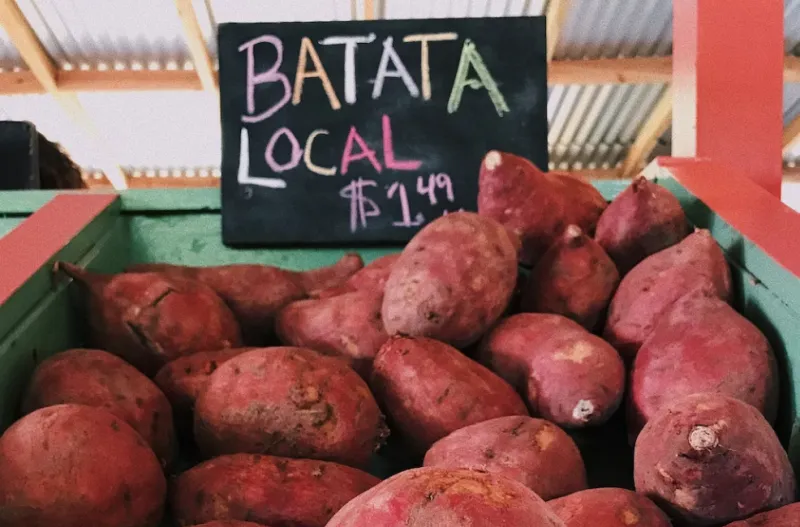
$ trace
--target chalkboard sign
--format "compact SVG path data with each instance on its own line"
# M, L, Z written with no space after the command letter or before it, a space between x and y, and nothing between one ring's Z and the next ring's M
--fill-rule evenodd
M543 17L409 20L356 22L222 24L218 34L222 136L222 206L223 240L227 245L303 245L406 242L425 224L451 211L476 209L480 161L489 150L499 149L527 157L543 169L547 167L547 99L545 22Z
M31 190L40 188L39 165L39 152L38 133L36 128L32 123L21 121L0 121L0 166L2 166L2 173L0 173L0 190Z

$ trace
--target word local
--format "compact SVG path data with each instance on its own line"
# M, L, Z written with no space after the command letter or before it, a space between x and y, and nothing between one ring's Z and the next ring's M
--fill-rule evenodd
M274 35L263 35L241 45L237 50L247 54L246 113L241 116L243 123L256 123L267 120L291 101L294 106L301 104L306 79L320 80L332 110L340 110L342 105L313 42L307 37L302 37L293 88L287 75L280 71L284 57L284 46L280 38ZM393 37L387 37L383 42L383 50L376 76L373 81L372 100L381 96L387 78L400 78L412 98L432 99L432 92L429 62L431 43L458 40L457 32L406 35L402 42L420 46L420 89L395 49ZM465 88L485 89L496 110L501 117L510 110L504 97L471 39L464 39L459 63L447 105L447 111L452 114L459 109ZM309 170L320 175L331 176L337 173L337 167L321 167L313 162L311 153L314 142L320 135L329 135L329 130L317 129L308 135L303 149L294 133L287 126L274 131L266 147L265 159L272 172L281 173L297 167L302 159ZM320 40L322 46L344 45L344 99L351 106L357 101L355 56L358 44L371 44L376 38L374 33L358 36L333 36ZM377 171L382 171L379 164L363 139L353 126L347 139L341 164L341 173L346 174L349 162L355 159L367 158ZM276 83L283 87L283 94L279 101L263 111L257 113L255 94L257 85ZM391 131L388 116L383 116L384 150L386 168L402 170L414 170L419 167L419 162L401 162L394 160L391 148ZM256 51L265 45L272 45L275 61L264 71L256 72L256 64L262 64L264 60L257 60ZM275 159L274 152L280 138L285 138L292 150L288 159L281 162ZM348 155L356 143L362 150L361 157ZM478 77L471 78L471 67ZM313 66L313 70L308 70L309 59Z

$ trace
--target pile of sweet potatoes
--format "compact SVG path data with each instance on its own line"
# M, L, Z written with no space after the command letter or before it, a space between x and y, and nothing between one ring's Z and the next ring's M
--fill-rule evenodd
M355 253L317 269L298 271L253 263L202 267L143 262L114 274L98 274L61 261L55 270L78 283L75 308L89 347L66 350L41 360L32 371L20 400L20 419L0 437L0 526L231 527L576 527L763 526L800 526L793 467L772 426L779 411L779 362L768 338L732 305L732 276L724 252L707 230L691 228L679 202L667 189L640 177L609 203L591 185L569 175L543 172L522 157L492 150L480 166L478 212L454 212L428 223L404 246L368 263ZM628 484L610 484L609 472L627 468Z

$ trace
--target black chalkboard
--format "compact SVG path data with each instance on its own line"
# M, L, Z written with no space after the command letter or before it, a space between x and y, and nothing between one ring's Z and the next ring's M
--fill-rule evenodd
M2 169L0 176L0 190L31 190L40 188L38 133L36 128L32 123L21 121L0 121L0 165Z
M310 245L369 242L406 242L422 225L450 211L476 209L479 165L484 155L495 148L527 157L545 170L547 166L547 102L545 21L543 17L407 20L358 22L221 24L218 34L222 136L222 206L223 240L226 245Z

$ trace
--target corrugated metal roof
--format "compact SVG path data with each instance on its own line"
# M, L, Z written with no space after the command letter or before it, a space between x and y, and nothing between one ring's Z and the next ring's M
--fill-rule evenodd
M157 61L164 63L169 61L184 62L190 57L183 35L181 24L174 3L163 0L29 0L18 0L19 6L48 52L61 66L72 64L79 68L81 64L95 65L99 62L111 62L120 61L124 63Z
M48 52L61 64L96 66L98 62L185 63L190 57L173 1L165 0L17 0ZM219 163L219 127L216 103L206 94L195 92L155 92L151 93L84 94L79 97L99 127L115 143L120 163L132 166L194 167ZM634 138L665 88L661 85L594 85L586 86L550 86L548 112L553 167L566 168L614 167L624 158ZM556 59L669 55L672 45L671 0L572 0L555 52ZM236 21L350 20L353 16L350 0L294 0L290 1L240 0L192 0L210 50L216 55L215 24ZM541 15L546 7L546 0L375 0L386 18L421 18ZM76 129L49 97L41 96L0 97L0 112L17 119L30 119L50 137L64 143L81 163L91 165L93 152L82 139L76 139ZM800 56L800 0L785 0L786 49ZM0 30L0 69L25 68L5 33ZM785 87L784 121L800 115L800 83ZM654 154L669 154L671 131L663 136ZM800 160L800 145L786 155L786 160ZM357 14L360 18L365 0L357 0Z
M672 2L668 0L573 0L555 50L554 59L607 58L669 55L671 51L672 37Z

